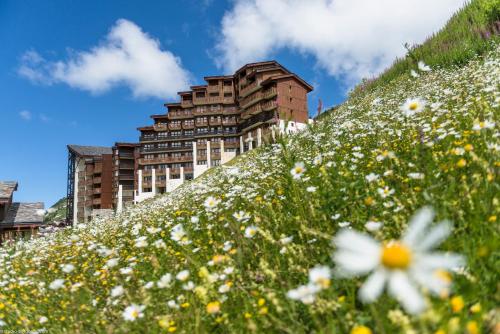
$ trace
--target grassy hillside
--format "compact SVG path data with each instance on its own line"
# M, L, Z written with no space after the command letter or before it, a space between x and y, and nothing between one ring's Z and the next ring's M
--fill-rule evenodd
M481 57L473 57L461 67L435 68L414 78L405 73L387 83L356 95L307 131L245 154L229 166L223 166L165 196L145 202L110 220L102 220L0 250L0 325L9 330L47 329L49 333L312 333L476 333L500 330L500 273L499 203L500 131L500 47L495 45ZM379 294L380 277L389 279L385 293ZM426 221L432 221L430 233L424 230Z
M44 222L47 224L61 222L65 220L66 218L66 196L55 203L52 207L48 209L46 214L44 218Z

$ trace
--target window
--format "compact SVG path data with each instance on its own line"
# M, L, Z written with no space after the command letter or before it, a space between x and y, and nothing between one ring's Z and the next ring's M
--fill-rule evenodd
M168 154L166 153L160 153L159 155L158 153L158 158L167 158L168 156Z
M192 147L193 145L193 143L191 142L184 142L184 146L187 147Z
M205 92L196 92L196 97L199 98L204 98L205 96Z
M167 138L168 136L168 132L159 132L158 135L158 139Z
M168 147L168 143L158 143L158 148L167 148Z
M220 108L220 106L218 105L211 105L210 107L210 111L215 112L213 111L218 111Z
M215 154L220 153L220 148L215 148L211 149L212 154L213 153L217 153Z
M200 145L206 144L207 140L205 139L198 139L197 142L197 144L202 144Z
M151 182L152 180L152 176L144 176L143 178L144 182Z
M201 150L197 150L197 154L201 156L204 155L208 154L207 153L207 150L205 149L199 149Z
M225 85L223 86L232 86L232 81L230 80L225 80L223 84Z
M184 166L184 168L192 168L193 167L193 163L192 162L188 162L183 164Z
M219 160L212 160L211 163L212 166L219 166L221 161Z
M234 95L230 92L226 92L225 94L224 92L224 97L231 97Z
M161 170L165 170L167 167L167 165L165 164L161 164L157 167Z
M217 92L212 92L211 94L210 92L210 97L219 97L219 93Z
M210 87L211 86L217 86L219 84L218 81L219 80L210 80L208 82Z
M187 136L192 136L193 134L193 130L186 130L185 132L184 130L184 135Z
M150 160L154 159L155 156L152 154L148 154L144 156L145 161L146 160Z
M198 160L197 163L197 165L206 165L207 163L207 161L205 160Z
M178 148L182 146L183 145L179 142L172 142L171 145L172 148Z
M182 135L182 132L180 131L172 131L171 134L171 136L176 137L178 137Z

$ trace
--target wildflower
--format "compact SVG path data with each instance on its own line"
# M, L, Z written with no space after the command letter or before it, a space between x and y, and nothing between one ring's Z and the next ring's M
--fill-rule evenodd
M365 224L365 227L368 231L373 232L378 230L382 227L382 223L374 221L370 221Z
M315 284L310 283L306 285L302 285L295 289L289 290L287 293L287 297L293 300L298 300L305 304L311 304L314 302L317 291L318 293L321 289L321 287Z
M370 183L377 180L379 177L379 175L377 174L371 173L367 175L366 174L365 179L368 180L366 181Z
M319 286L324 289L330 286L331 271L330 268L326 266L316 266L309 271L309 280L310 282Z
M466 160L462 158L462 159L459 160L456 164L457 167L462 168L466 166L467 165L467 161Z
M124 320L129 321L134 321L138 318L141 318L145 315L141 312L145 309L145 305L130 304L132 305L126 307L122 314Z
M190 281L185 284L183 284L182 289L188 291L190 291L194 289L195 287L194 283L191 281Z
M71 264L63 264L65 265L61 265L62 271L66 273L68 273L72 272L75 268L75 266Z
M215 208L220 202L221 201L217 199L212 196L210 196L205 200L204 205L207 210L211 210Z
M405 101L405 102L401 107L401 109L405 115L406 116L412 116L417 113L421 112L425 106L426 102L425 100L418 98L410 98Z
M119 270L121 274L126 275L132 274L133 270L133 269L129 267L124 267L126 268L122 268Z
M243 211L238 211L233 214L233 217L239 222L245 222L249 220L250 219L250 215L247 212Z
M147 246L148 244L146 240L147 240L147 237L145 236L144 236L137 238L135 241L135 247L139 248L143 248Z
M385 188L378 188L377 191L379 195L383 198L385 198L395 193L394 189L391 189L387 186L383 187Z
M184 281L187 280L190 274L188 270L184 270L180 271L176 276L176 279L180 281Z
M169 286L171 282L172 278L172 276L170 273L166 273L168 274L163 275L157 283L157 286L160 288L165 288Z
M186 234L182 225L180 224L176 224L172 229L171 234L171 238L173 241L180 242L186 235Z
M120 296L123 295L124 291L124 288L120 285L115 287L111 290L110 296L111 294L111 297L115 298Z
M255 234L256 234L258 230L257 227L252 225L252 226L247 227L245 230L245 234L244 234L246 238L253 238Z
M119 259L115 258L111 258L113 259L109 259L106 263L106 265L108 268L112 268L116 266L117 264L118 266Z
M431 68L422 61L419 61L418 64L418 69L421 71L426 72L431 71Z
M290 237L284 237L280 239L280 243L284 245L291 243L293 239L293 236L288 236Z
M63 279L56 279L50 283L49 288L53 290L57 290L63 287L64 285L65 280Z
M373 272L359 291L360 299L364 302L374 302L382 292L387 281L389 294L396 298L409 313L418 313L424 309L424 301L415 285L425 287L433 293L438 294L447 289L451 282L439 278L434 274L438 270L453 269L463 262L459 255L429 252L440 244L452 231L449 223L443 222L432 228L427 228L434 218L434 212L429 208L423 208L413 216L406 232L400 241L393 241L381 244L369 236L350 230L343 230L335 237L334 242L339 249L333 256L340 274L347 276L355 276Z
M484 129L491 129L495 127L495 123L488 120L484 120L486 121L475 121L473 126L472 129L472 130L476 131L480 131Z
M158 240L157 240L153 243L154 247L159 248L166 248L166 245L164 241L160 239Z
M479 327L476 321L470 320L472 321L468 321L466 325L467 333L468 334L480 334Z
M230 285L226 283L226 284L221 285L218 290L221 294L227 293L230 289Z
M320 155L316 156L313 160L313 164L316 165L320 165L322 162L322 155Z
M412 69L410 72L411 76L415 78L418 78L420 76L416 71Z
M305 172L306 170L305 166L303 162L296 162L294 166L290 171L291 174L293 178L297 180L300 179Z
M167 303L167 306L170 308L175 309L179 309L179 305L173 300L169 300Z
M40 324L44 324L44 323L48 322L48 318L45 316L41 316L38 321L39 321Z
M426 176L422 173L409 173L408 176L409 178L414 179L420 180L424 179L424 176Z
M220 312L220 302L216 301L212 302L209 302L206 307L207 313L211 314L215 314L219 312Z
M350 334L372 334L372 332L368 327L364 326L354 326L350 332Z
M453 312L456 313L460 312L464 307L465 303L464 302L463 297L459 296L455 296L451 298L450 303L451 307Z
M311 186L310 186L306 188L306 191L312 193L316 191L317 189L317 187Z
M476 303L470 307L470 311L473 313L477 313L481 312L481 305L480 303Z

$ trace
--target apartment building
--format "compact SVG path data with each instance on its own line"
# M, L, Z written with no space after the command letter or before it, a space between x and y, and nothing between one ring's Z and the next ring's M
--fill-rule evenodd
M68 172L67 195L67 224L71 225L76 222L81 223L85 223L97 216L110 215L113 211L113 189L112 185L113 177L113 160L112 149L108 147L68 145Z
M0 245L6 242L22 238L26 239L37 234L38 229L43 226L44 210L44 203L40 202L28 203L13 202L13 194L18 188L18 183L15 181L0 181Z
M308 123L307 94L314 88L274 60L248 64L242 67L233 75L204 77L206 84L194 86L188 91L178 92L180 102L164 104L167 110L166 114L152 115L153 125L137 128L141 133L136 185L135 202L139 202L157 194L171 191L187 180L195 178L213 166L225 163L237 155L271 141L280 133L300 130Z

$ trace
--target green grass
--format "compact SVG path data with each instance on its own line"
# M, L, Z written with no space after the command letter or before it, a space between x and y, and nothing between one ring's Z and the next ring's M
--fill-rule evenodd
M500 46L496 46L460 66L437 68L415 79L405 74L353 96L333 112L302 133L279 139L278 143L251 151L166 195L145 202L112 219L96 221L28 242L0 249L0 315L2 330L46 330L50 333L346 333L362 325L375 333L457 333L494 332L500 322L500 294L498 289L500 260L499 218L500 117ZM310 270L321 264L335 273L338 266L331 258L338 250L332 240L347 225L381 242L400 238L414 212L425 206L433 207L437 215L435 222L448 219L453 225L452 233L438 249L458 253L466 259L465 265L447 273L453 284L438 297L421 290L426 300L426 311L417 315L408 314L396 299L385 293L372 303L361 303L357 291L367 281L365 276L347 278L333 275L309 304L289 298L288 292L308 283ZM405 117L400 109L407 99L417 97L427 101L426 107L416 115ZM133 304L144 306L142 317L127 322L123 312ZM290 171L298 163L303 163L306 170L298 179ZM369 232L364 224L371 221L383 223L380 230ZM384 198L378 191L386 186L395 192ZM486 121L495 125L474 131L475 125ZM190 276L184 281L174 278L185 269ZM56 279L64 280L59 290L49 288ZM204 202L211 197L217 201L213 208L208 208ZM258 232L250 238L246 231L254 225ZM238 220L233 214L241 212L249 219ZM374 173L379 177L370 183L365 177ZM170 282L162 278L168 273L174 276ZM113 294L117 287L123 287L123 294ZM182 225L185 235L179 235L177 227Z

